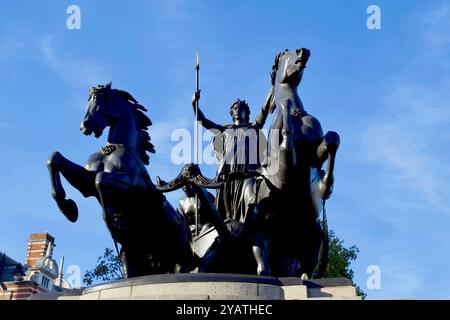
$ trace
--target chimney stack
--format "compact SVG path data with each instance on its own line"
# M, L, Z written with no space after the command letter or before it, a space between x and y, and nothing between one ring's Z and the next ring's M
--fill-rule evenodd
M34 265L37 260L43 257L52 256L55 239L47 232L41 233L34 233L30 235L28 242L26 258L25 264L30 267Z

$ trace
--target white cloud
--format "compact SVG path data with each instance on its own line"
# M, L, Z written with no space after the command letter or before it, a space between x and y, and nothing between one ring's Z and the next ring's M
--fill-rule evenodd
M0 59L6 63L10 60L15 59L35 60L43 64L49 68L62 79L68 86L74 90L82 89L87 91L88 87L109 81L108 72L102 67L100 62L83 56L76 55L64 49L62 39L50 34L39 33L34 27L29 26L25 29L18 29L13 35L9 34L3 35L1 39L0 54Z
M37 59L45 64L66 81L70 85L79 88L87 88L107 81L106 73L97 61L92 61L71 55L70 53L62 53L55 49L55 44L56 40L54 36L50 35L46 35L37 38L36 43L38 51Z
M400 66L382 80L387 88L376 106L377 110L368 119L355 149L354 155L370 172L364 181L363 188L359 188L358 199L366 204L371 215L376 219L388 224L392 228L380 231L382 235L371 253L370 261L376 260L382 271L382 291L367 291L369 298L415 298L438 297L442 295L438 284L428 284L425 279L439 272L441 263L445 264L446 260L442 253L448 251L449 236L444 229L450 218L449 182L450 178L450 98L449 47L450 13L449 6L443 6L414 16L415 20L409 20L409 36L413 37L416 47L404 57ZM423 26L420 32L413 32L418 24ZM442 281L448 281L448 277L441 273Z
M0 58L5 60L9 59L13 57L17 54L18 50L22 49L24 47L24 43L16 39L17 40L7 42L3 42L1 46L0 47Z
M447 182L450 178L450 167L445 155L450 149L450 140L446 128L450 127L450 94L447 83L439 87L428 88L399 84L400 89L395 89L385 100L384 108L386 112L369 126L362 137L365 151L365 160L379 164L390 178L385 180L390 184L390 188L395 189L394 195L398 198L406 192L411 192L408 201L425 201L437 209L450 214L448 199L449 188Z
M157 154L162 154L170 156L171 149L177 142L171 141L171 135L174 130L183 128L184 129L190 130L193 124L193 120L192 122L185 118L177 117L173 117L169 120L161 119L153 124L149 129L149 133L152 139L152 143L155 145Z
M429 44L435 48L442 48L448 50L448 46L450 43L450 33L447 31L450 30L450 7L448 3L444 3L439 7L429 11L424 14L423 21L425 25L424 32L424 36L426 40Z
M450 173L449 153L450 147L450 85L450 74L446 72L448 64L448 46L450 42L449 30L450 26L450 10L448 4L421 14L421 19L414 22L423 24L424 28L416 42L421 46L405 59L401 71L390 75L386 81L392 86L380 103L378 116L370 121L361 137L362 161L374 164L380 169L378 177L385 187L381 191L384 203L392 209L393 214L389 218L392 222L399 218L406 220L412 218L403 216L406 211L398 209L415 207L428 208L431 214L443 214L450 215L449 185Z

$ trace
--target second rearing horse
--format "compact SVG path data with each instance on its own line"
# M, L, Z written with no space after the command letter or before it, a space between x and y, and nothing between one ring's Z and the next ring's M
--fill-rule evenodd
M72 223L78 219L78 211L76 203L70 199L66 199L66 194L61 181L60 174L86 197L95 197L101 205L105 223L113 239L121 245L120 256L124 269L125 278L151 274L181 271L188 271L192 267L193 257L190 232L184 217L175 210L152 182L145 166L150 161L147 152L155 153L147 130L151 123L150 119L143 113L146 109L141 105L127 92L111 88L111 84L91 88L86 112L80 128L85 135L94 134L96 138L100 138L105 128L110 127L106 145L90 156L85 167L76 164L65 158L58 152L54 152L47 161L52 185L52 195L61 211Z
M295 51L285 51L278 54L272 71L275 75L275 100L278 111L269 130L267 163L263 166L261 182L258 187L254 226L253 252L258 266L258 275L299 276L305 273L311 278L312 276L321 277L326 268L318 265L321 244L328 245L327 233L320 224L319 217L323 202L331 195L333 183L333 174L336 152L340 143L338 134L330 131L324 135L319 121L305 111L296 89L302 80L303 72L311 52L306 49L299 49ZM326 171L321 170L322 165L328 160Z

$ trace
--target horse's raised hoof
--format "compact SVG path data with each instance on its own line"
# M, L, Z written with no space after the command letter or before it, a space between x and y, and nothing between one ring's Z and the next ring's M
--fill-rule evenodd
M331 156L335 156L339 147L340 143L340 138L338 134L336 132L330 131L329 133L328 131L324 137L327 145L327 149L330 155Z
M77 221L78 217L78 209L76 203L71 199L65 199L60 203L59 207L61 211L70 222L74 223Z

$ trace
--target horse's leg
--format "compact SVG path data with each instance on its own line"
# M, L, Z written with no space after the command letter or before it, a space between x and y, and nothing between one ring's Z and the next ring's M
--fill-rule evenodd
M272 275L269 258L270 254L270 247L272 239L272 234L273 222L270 218L271 214L273 211L272 201L270 199L270 191L266 181L262 181L257 189L256 207L249 217L247 215L246 228L250 234L250 240L251 242L253 255L257 266L257 274L268 276Z
M120 261L122 265L123 269L123 278L126 279L132 277L133 277L133 270L130 270L129 266L128 261L129 260L127 254L126 247L122 245L120 251Z
M95 187L98 193L103 212L103 218L109 227L113 227L119 231L125 231L125 227L121 210L125 209L125 204L121 202L121 198L118 194L126 195L123 193L129 191L131 185L131 181L127 173L117 172L100 172L96 174L95 181Z
M272 134L270 144L271 148L270 152L276 156L272 159L268 177L271 182L279 189L283 189L287 185L291 170L295 165L297 161L293 135L293 131L290 114L290 100L286 103L280 103L280 115L275 119L271 128ZM281 131L281 141L276 145L277 141L272 141L279 137ZM275 130L278 134L274 134ZM274 147L278 148L276 151Z
M269 263L269 250L270 240L268 236L261 232L256 232L253 237L253 244L252 249L253 253L257 266L257 275L262 276L271 276L271 271Z
M164 217L167 223L167 230L166 234L169 238L166 240L172 245L171 252L166 251L167 262L169 263L168 267L170 272L187 273L193 269L194 261L194 254L192 246L192 236L187 221L184 216L174 209L170 203L163 197L163 203ZM205 208L208 204L209 206L213 205L206 196L206 192L201 188L202 192L199 196L200 203L205 204Z
M310 279L311 279L319 261L319 256L321 243L323 238L323 232L321 228L315 219L306 224L310 228L305 228L302 239L302 243L306 245L304 245L300 259L301 266L301 270L300 274L306 273Z
M241 218L241 222L245 222L248 218L249 217L253 215L253 211L255 210L256 200L256 179L254 178L248 178L244 180L243 185L242 191L243 193L243 199L244 213L242 217Z
M153 274L157 273L155 271L150 269L150 263L145 250L146 249L142 250L142 248L134 243L127 243L121 247L120 257L124 272L124 279Z
M97 191L102 210L103 218L113 239L122 245L121 252L121 260L124 270L124 277L129 278L141 275L142 263L136 256L133 239L130 239L130 234L129 226L123 219L123 215L121 211L125 208L125 203L121 203L125 192L129 190L131 183L129 176L125 173L112 172L100 172L96 174L94 185Z
M268 140L268 156L267 161L268 165L264 169L264 174L275 187L282 190L286 185L288 178L290 169L296 164L296 155L295 148L293 148L293 139L292 134L288 134L285 128L284 122L289 121L286 117L287 110L284 109L280 108L280 112L276 116L273 121L270 131L270 136Z
M279 103L281 118L282 122L281 123L281 128L276 128L281 130L282 142L281 140L280 148L285 149L290 149L293 147L292 132L292 127L289 114L290 112L290 108L291 102L289 100Z
M321 198L325 200L329 198L332 192L333 185L334 179L333 174L335 162L336 155L340 142L339 135L335 132L330 131L326 133L319 146L317 150L317 156L321 164L326 160L328 160L326 172L325 173L319 182L318 186L318 190Z
M60 179L60 173L65 177L68 182L82 193L84 197L95 196L96 192L94 185L95 174L92 172L87 170L81 166L74 163L64 157L58 152L54 152L49 158L47 162L47 166L49 170L52 187L52 195L56 202L61 212L66 216L69 221L74 222L78 219L78 209L75 202L71 199L66 199L66 194Z
M103 218L114 240L122 244L123 248L122 259L123 266L127 273L127 277L134 277L157 273L160 268L159 256L155 256L151 260L148 243L142 240L148 236L144 233L148 231L148 216L138 214L140 210L145 210L143 195L144 190L136 189L131 190L132 182L128 174L123 172L100 172L96 174L95 182L103 212Z

